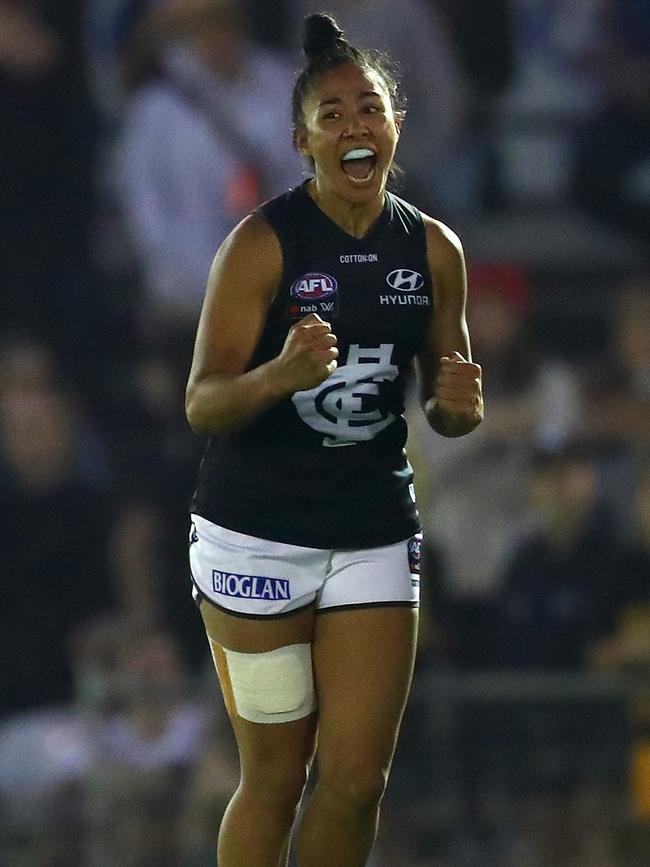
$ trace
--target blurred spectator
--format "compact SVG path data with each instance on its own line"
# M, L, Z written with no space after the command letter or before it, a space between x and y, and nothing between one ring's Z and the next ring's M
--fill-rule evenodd
M600 100L600 88L586 61L598 40L600 27L599 14L604 0L511 0L516 73L509 88L501 96L495 135L500 165L499 172L503 206L525 210L542 206L566 206L570 204L572 160L576 125L597 112Z
M241 4L253 36L260 42L276 49L287 51L290 47L289 25L290 19L290 7L292 0L275 0L271 5L265 0L241 0Z
M447 596L468 602L489 598L496 586L512 545L527 525L526 494L521 483L531 447L554 448L562 445L574 432L579 408L579 390L574 372L562 360L544 355L531 332L532 319L530 279L525 271L505 263L481 263L470 268L468 314L473 356L483 367L485 399L489 409L481 426L471 437L448 441L430 433L416 409L411 420L414 432L412 453L419 499L427 532L428 544L441 549ZM470 642L471 631L467 622L463 633ZM478 659L485 655L479 648Z
M84 788L92 763L92 738L84 720L70 707L54 709L50 708L12 715L0 721L0 863L9 867L87 867L85 843L86 821L84 806Z
M116 470L109 552L112 591L118 606L128 616L166 625L181 643L186 662L194 669L204 660L207 647L201 622L191 596L187 555L188 510L194 483L195 467L205 444L189 430L183 411L183 396L187 367L181 363L182 353L169 344L139 346L133 364L112 378L111 399L96 409L108 433L111 461Z
M201 683L184 666L177 641L163 628L156 626L148 616L141 620L118 613L89 622L74 635L73 652L79 710L90 716L96 738L86 778L90 826L97 828L90 847L101 864L108 858L120 865L172 865L176 867L204 867L214 861L214 841L223 812L240 778L235 744L222 701L209 708L203 703ZM165 826L152 851L150 839L161 821ZM204 667L205 676L212 680L215 675L211 662ZM120 841L113 840L116 821L120 823Z
M183 499L177 503L168 500L162 483L158 488L149 488L138 491L125 491L119 504L114 511L115 518L111 528L108 557L111 570L111 589L119 611L125 616L144 624L164 626L176 640L182 652L184 663L194 672L198 671L206 660L208 648L198 611L191 596L187 558L187 504Z
M0 320L3 328L20 326L38 329L62 351L71 352L77 337L68 316L78 325L87 309L80 295L88 274L88 237L93 218L93 167L97 132L85 80L80 44L82 0L54 3L43 0L4 0L0 4L0 156L3 168L3 191L0 201Z
M529 493L537 528L515 546L495 603L495 667L512 668L530 672L587 670L593 647L609 631L611 590L620 577L617 569L622 544L613 530L607 505L602 501L594 462L583 445L575 443L554 452L537 453L530 470ZM620 817L611 805L620 800L625 771L626 731L623 704L610 698L591 697L574 700L565 695L558 698L530 699L500 708L491 718L469 705L464 718L464 737L481 743L485 761L494 762L516 804L517 826L528 829L531 853L519 854L522 863L540 865L555 864L597 867L611 862L613 841ZM473 782L482 763L471 750L465 773ZM588 821L591 833L584 836L579 829Z
M468 277L469 285L468 318L474 353L488 373L492 411L488 426L488 436L494 440L532 443L551 450L566 441L575 429L579 412L579 392L575 374L565 363L544 353L544 349L535 339L533 324L534 289L529 276L524 269L504 263L483 262L470 265Z
M502 204L502 193L498 185L497 157L494 144L495 128L500 100L513 84L518 65L515 58L514 17L511 0L493 0L489 3L479 0L429 0L429 5L438 6L444 14L457 50L467 86L467 102L464 144L467 156L464 172L469 172L473 186L473 201L451 204L452 215L464 204L464 211L471 204L471 210L464 217L476 216L476 205L482 210L495 208ZM455 183L453 179L447 196L453 199Z
M0 651L4 661L0 685L0 704L4 713L67 700L71 697L71 673L64 644L71 629L107 604L110 596L106 560L108 523L106 494L99 471L104 456L99 441L95 438L71 396L45 371L43 346L35 345L30 361L25 343L16 350L4 352L10 369L23 372L13 383L4 381L0 397L0 469L4 498L3 522L0 531L0 572L5 578L3 603L0 616Z
M616 566L622 541L615 534L607 504L601 501L595 465L583 446L575 444L555 452L539 452L533 463L529 483L529 493L535 524L534 531L515 546L496 599L497 615L497 665L541 670L583 668L591 646L608 628L611 587L618 578Z
M488 6L481 0L428 0L429 5L439 7L444 13L457 46L463 69L477 96L488 99L502 93L511 81L514 72L513 15L511 0L493 0Z
M227 805L239 783L240 778L236 744L224 708L220 706L219 711L211 721L199 760L195 764L189 776L185 797L181 828L183 844L183 857L177 867L208 867L214 863L214 842Z
M454 858L450 850L457 827L460 806L455 798L458 768L456 757L452 752L448 725L455 725L449 705L443 708L439 695L432 696L426 670L423 666L413 685L412 695L405 711L400 741L391 778L382 806L382 822L374 854L377 859L376 867L393 867L398 864L413 867L429 867L433 865L453 865L464 863Z
M166 570L161 554L161 538L164 528L164 510L142 491L139 495L127 496L116 511L116 518L112 528L109 553L112 570L113 588L120 612L131 620L152 625L164 622L165 605L161 586Z
M159 340L154 341L143 338L130 348L130 357L117 364L99 367L95 374L96 390L89 398L93 413L105 431L112 463L116 469L122 494L127 497L154 493L163 508L175 503L185 509L192 493L193 469L204 445L190 431L184 415L184 389L189 365L188 348L179 340L174 341L161 335Z
M580 436L591 443L597 457L599 467L619 525L625 528L629 524L631 503L629 492L635 481L636 464L650 441L650 282L645 274L613 285L610 297L609 335L603 352L582 366L582 410L580 416Z
M87 55L88 79L94 99L103 122L103 132L108 133L113 131L114 124L119 121L127 94L124 77L124 64L127 59L124 55L125 47L129 40L132 29L147 8L153 4L154 0L86 0L84 19L85 47Z
M422 0L404 0L399 4L386 0L375 0L371 4L358 0L332 0L324 5L320 0L291 0L294 6L294 23L291 29L294 41L294 55L298 56L302 17L325 10L334 16L353 45L384 51L396 66L406 95L407 114L400 138L396 160L405 173L403 185L408 198L426 211L442 217L473 205L476 194L469 143L465 138L467 88L460 66L458 53L452 41L445 21L436 4ZM413 58L421 58L421 62L415 63Z
M86 0L85 26L90 81L95 99L104 119L110 128L120 115L126 95L122 78L123 50L130 30L138 18L147 7L152 7L157 0ZM255 42L277 51L285 51L289 48L288 24L290 0L274 0L273 5L264 0L239 0L240 14L246 31Z
M600 669L636 671L650 670L650 461L647 457L637 467L638 476L632 499L631 522L632 534L620 557L617 580L610 588L610 611L612 632L594 648L593 661Z
M582 129L578 144L575 168L575 189L579 201L594 214L612 224L632 230L646 240L650 239L650 16L645 0L606 0L603 13L604 35L599 49L594 51L592 61L593 73L602 84L605 94L604 106Z
M602 357L594 359L586 372L585 383L583 435L597 442L621 443L635 451L644 449L650 439L650 277L642 275L637 278L628 279L613 288L611 306L609 347Z
M629 763L630 773L630 791L634 805L633 820L626 835L625 847L638 850L639 863L650 858L650 704L645 686L650 670L650 461L647 456L637 467L639 474L632 499L631 519L632 531L631 538L620 559L616 582L612 585L610 593L611 631L593 648L592 662L597 671L620 672L639 678L639 695L631 700L628 711L632 735Z
M114 863L124 867L178 867L183 846L179 829L191 773L203 750L209 718L204 707L192 699L187 678L176 645L168 634L158 629L144 628L136 623L119 623L114 635L118 646L113 648L109 693L116 704L103 725L98 744L98 760L93 770L92 791L101 795L93 805L97 831L92 848L102 863Z
M292 71L283 59L247 38L234 0L166 0L141 17L132 30L133 53L141 58L153 57L158 73L135 89L127 109L121 146L119 184L136 251L143 266L148 302L141 321L146 331L155 333L163 322L193 332L215 250L235 223L261 201L302 180L299 162L292 145L290 113Z

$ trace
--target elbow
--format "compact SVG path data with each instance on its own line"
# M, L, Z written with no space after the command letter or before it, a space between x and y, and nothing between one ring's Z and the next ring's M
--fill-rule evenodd
M185 398L185 415L190 428L195 434L203 436L208 436L216 432L214 421L208 418L203 403L196 394L194 389L188 388Z
M185 398L185 416L192 431L197 435L206 437L234 430L238 427L233 419L229 416L224 406L220 407L214 397L209 398L198 386L188 386Z
M190 428L196 435L202 435L206 433L202 420L196 408L195 403L191 400L186 398L185 405L185 416Z

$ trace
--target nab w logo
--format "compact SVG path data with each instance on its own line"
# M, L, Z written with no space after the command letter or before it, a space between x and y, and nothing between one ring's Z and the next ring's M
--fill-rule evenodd
M382 385L397 378L399 368L391 363L394 344L383 344L373 347L363 347L356 344L350 346L345 365L340 367L320 385L313 389L295 393L292 398L295 407L302 420L313 429L324 434L323 445L328 447L353 445L359 442L370 440L395 420L396 416L386 409L382 400Z
M420 273L409 269L397 269L387 274L386 281L390 287L398 291L407 292L412 292L421 288L424 284L424 279Z

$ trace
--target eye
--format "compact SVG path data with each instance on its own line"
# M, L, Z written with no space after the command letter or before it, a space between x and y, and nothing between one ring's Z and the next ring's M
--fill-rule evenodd
M363 110L365 113L374 114L378 113L383 111L383 107L372 104L364 106Z
M335 110L331 110L322 115L322 118L326 120L332 119L336 119L339 117L339 113Z

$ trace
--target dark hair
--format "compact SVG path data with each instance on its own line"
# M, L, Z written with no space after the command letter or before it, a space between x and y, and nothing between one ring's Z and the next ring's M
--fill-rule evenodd
M303 50L307 59L307 63L298 76L294 87L292 101L292 116L295 131L303 125L303 107L304 101L315 82L321 75L340 66L349 64L374 73L380 77L388 92L394 109L404 112L405 102L400 91L398 76L387 57L377 51L358 49L349 43L334 18L324 13L318 13L308 17L304 24Z

